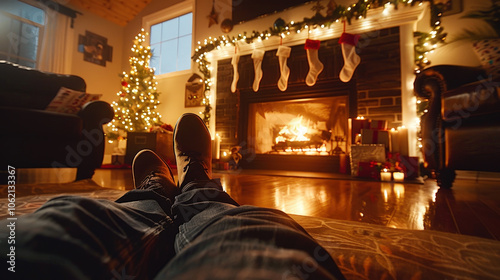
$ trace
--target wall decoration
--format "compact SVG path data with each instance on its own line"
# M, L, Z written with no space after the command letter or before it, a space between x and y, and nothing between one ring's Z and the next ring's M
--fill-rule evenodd
M215 10L215 0L213 0L213 4L211 12L207 17L209 20L209 27L210 27L214 24L218 24L218 14Z
M234 25L231 19L226 19L222 21L221 26L221 31L225 33L230 33L228 32L232 31Z
M83 52L84 56L84 61L86 61L97 64L102 66L106 66L106 62L112 62L112 52L113 48L107 44L107 38L93 33L86 30L85 35L79 35L78 44L78 51Z
M193 74L188 80L186 84L185 97L185 107L194 107L203 106L203 99L205 98L204 94L205 90L205 86L202 77L196 74Z
M438 6L442 6L443 16L446 16L456 14L462 12L462 0L434 0L434 4Z

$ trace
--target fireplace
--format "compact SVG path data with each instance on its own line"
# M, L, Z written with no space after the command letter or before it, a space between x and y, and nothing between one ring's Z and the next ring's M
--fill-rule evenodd
M356 96L355 83L343 83L338 80L319 81L314 88L308 87L302 83L290 84L286 94L281 93L278 89L272 86L261 88L257 94L253 92L244 90L240 92L238 136L243 150L246 155L242 163L242 168L277 170L326 172L341 172L341 159L345 159L348 133L347 126L349 117L356 114Z
M360 51L361 62L350 82L345 83L338 80L344 61L338 39L323 40L319 52L319 57L325 67L314 86L306 86L305 81L309 68L303 45L293 46L287 63L290 70L287 90L283 92L276 86L281 74L275 51L266 51L262 64L263 75L258 92L254 92L252 88L254 80L254 65L250 54L241 56L238 65L239 79L236 93L230 91L233 74L231 59L222 59L217 61L217 87L214 130L222 137L221 151L230 151L231 147L240 146L243 157L241 164L244 169L256 169L327 172L337 173L345 170L348 159L342 152L349 152L347 145L351 139L347 130L348 118L355 118L359 115L372 119L386 120L389 127L401 126L402 107L401 102L401 71L399 39L399 28L395 27L361 35L363 47Z
M347 96L331 96L311 99L312 98L267 102L258 102L249 104L248 119L248 147L252 148L256 154L302 155L321 156L345 154L345 143L347 132Z

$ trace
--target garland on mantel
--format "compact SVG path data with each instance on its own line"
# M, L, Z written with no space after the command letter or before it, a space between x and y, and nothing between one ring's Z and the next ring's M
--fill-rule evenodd
M420 5L424 2L430 2L431 19L430 24L432 29L429 33L421 32L414 32L414 37L418 40L414 46L415 62L415 72L418 73L431 62L427 59L427 54L435 50L439 43L443 43L446 38L446 34L441 26L441 18L444 8L444 4L435 4L433 0L358 0L358 2L348 6L337 5L332 1L334 4L334 9L330 9L327 16L323 16L320 11L324 9L319 0L311 9L316 12L314 16L310 18L305 18L300 22L293 22L287 23L281 19L276 20L273 26L263 32L254 30L250 33L244 32L235 36L229 36L223 35L216 38L209 37L202 42L198 42L199 46L196 49L192 59L198 64L198 68L204 78L205 88L205 97L203 101L204 106L203 117L204 122L208 125L211 117L211 107L208 93L212 86L210 64L206 57L207 53L225 46L235 46L237 41L243 41L249 44L257 40L265 40L273 36L284 38L293 32L299 33L305 29L326 28L330 28L332 24L340 22L347 22L349 25L354 20L366 18L368 10L383 7L387 8L392 4L397 11L399 5L410 6Z

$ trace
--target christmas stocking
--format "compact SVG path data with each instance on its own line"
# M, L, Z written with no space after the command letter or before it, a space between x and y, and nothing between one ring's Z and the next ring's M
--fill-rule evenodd
M323 65L319 60L318 56L318 52L320 45L320 41L318 40L314 40L306 39L306 42L304 48L306 49L309 66L309 70L308 74L306 78L306 84L309 86L313 86L316 82L316 80L318 76L322 71L324 66Z
M265 51L261 50L254 50L251 57L252 57L254 65L255 79L254 77L253 89L256 93L259 89L259 85L263 75L261 67L263 58Z
M234 54L231 63L233 66L234 73L233 78L233 80L231 86L231 92L235 93L237 88L237 84L239 77L238 68L238 64L240 56L238 54Z
M291 49L290 47L283 46L279 46L276 54L279 58L279 63L281 76L278 82L278 87L281 91L285 91L287 89L287 85L290 72L290 70L288 66L287 65L287 59L290 55Z
M356 68L360 62L360 58L356 52L356 46L358 42L360 36L356 34L350 34L344 32L341 36L339 40L341 47L344 60L344 65L339 75L341 81L346 82L350 81L354 72Z

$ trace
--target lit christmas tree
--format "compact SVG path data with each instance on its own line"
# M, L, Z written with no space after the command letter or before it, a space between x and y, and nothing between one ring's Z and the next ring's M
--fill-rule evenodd
M122 139L126 134L126 132L147 132L154 125L161 125L161 116L156 110L160 102L158 101L157 82L154 75L154 69L149 67L149 62L152 55L150 46L145 46L145 38L147 34L142 28L141 31L135 38L131 57L128 59L131 67L130 73L123 72L120 76L122 77L121 83L122 87L121 91L117 93L119 97L118 101L113 101L111 105L115 112L114 120L108 124L109 129L106 134L109 140Z

